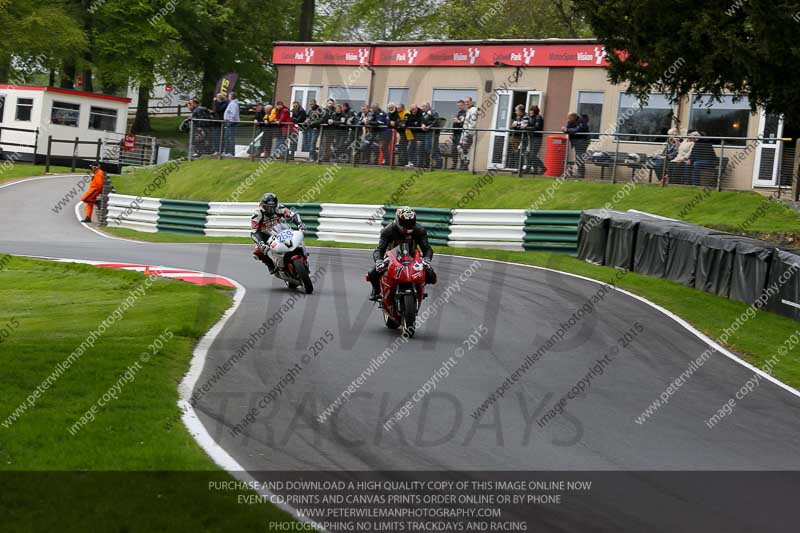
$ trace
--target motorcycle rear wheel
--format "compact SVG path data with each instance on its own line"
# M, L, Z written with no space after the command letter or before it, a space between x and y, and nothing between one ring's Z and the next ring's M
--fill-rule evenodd
M313 291L313 284L311 280L306 266L302 259L298 258L293 260L293 262L295 273L302 283L306 294L311 294Z

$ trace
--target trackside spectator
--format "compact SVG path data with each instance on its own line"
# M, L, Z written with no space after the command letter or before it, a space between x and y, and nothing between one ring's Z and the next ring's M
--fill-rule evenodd
M309 153L309 160L316 161L318 156L317 149L317 142L319 135L322 110L315 99L309 99L309 108L307 112L307 126L303 138L304 151Z
M368 117L368 124L371 129L371 154L368 160L370 164L378 164L389 165L389 145L391 141L391 131L388 127L388 117L385 111L383 111L377 103L372 103Z
M275 134L271 156L274 158L282 157L288 149L287 145L289 132L292 124L291 115L289 111L285 106L283 101L276 101L275 110L276 117L275 124Z
M213 122L209 121L214 117L207 108L201 106L197 98L193 98L188 104L191 113L193 137L192 144L194 151L191 157L199 157L202 155L207 155L213 152L211 144L212 140Z
M333 147L335 140L335 125L336 103L334 99L328 99L326 106L321 117L320 150L322 161L332 161L332 156Z
M544 128L544 120L537 105L530 106L528 118L528 137L529 147L526 151L527 159L526 163L528 167L527 170L535 175L543 175L547 170L539 155L542 143L542 132Z
M413 140L413 134L406 126L406 122L409 112L401 102L397 107L397 112L398 118L396 128L395 128L398 133L398 155L397 164L400 166L406 166L409 162L409 152L408 152L410 140Z
M99 162L95 162L90 165L93 176L88 189L81 199L86 204L86 215L82 222L87 223L92 223L92 218L93 210L99 196L102 192L105 178L105 174L101 167Z
M567 124L562 128L562 132L567 134L571 145L574 149L575 155L575 163L577 168L576 177L583 178L585 173L585 166L586 152L590 141L588 133L588 124L574 112L567 115Z
M422 117L422 112L416 104L411 104L409 108L409 112L406 119L406 126L407 138L409 139L408 152L409 163L406 165L409 167L421 167L423 158L423 149L421 145L422 141L422 133L420 129Z
M225 108L224 114L225 128L225 144L224 155L233 156L235 151L235 139L236 133L240 119L239 102L234 92L230 92L228 99L228 104Z
M214 124L214 132L212 142L214 143L215 149L214 153L216 154L218 150L222 151L223 143L223 134L224 130L223 126L225 109L227 108L228 102L224 93L218 93L212 106L213 117L216 122Z
M467 109L460 140L458 148L461 161L461 168L466 171L469 165L470 151L475 139L477 132L472 130L477 129L478 115L478 109L471 97L466 97L465 102Z
M425 102L422 106L422 112L420 132L422 139L422 149L424 166L428 168L432 167L441 168L442 160L440 152L439 154L438 142L440 122L438 113L432 108L429 102Z
M691 153L690 163L691 169L691 185L701 185L701 182L711 182L712 176L715 180L720 162L720 161L714 149L714 140L701 134L697 138Z
M460 144L467 113L467 108L465 100L458 100L457 105L457 112L452 121L452 132L450 156L452 157L453 161L451 167L452 170L456 170L459 165L460 155L458 148Z
M291 141L290 144L289 159L294 159L295 153L297 151L298 141L298 137L303 130L305 130L307 117L307 113L305 109L303 109L299 101L292 102L291 119L293 125L290 132Z
M527 145L526 141L529 118L525 111L524 105L520 104L515 106L514 113L509 128L511 130L509 142L509 155L508 159L509 166L514 168L521 167L524 161L523 152Z

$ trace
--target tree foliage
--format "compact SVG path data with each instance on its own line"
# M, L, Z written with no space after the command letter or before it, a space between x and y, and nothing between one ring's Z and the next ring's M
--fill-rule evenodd
M444 34L450 39L477 39L500 38L534 39L545 38L570 38L589 37L591 33L583 15L578 11L571 0L446 0L440 8L440 16L444 22Z
M439 0L328 0L320 5L320 15L318 19L318 35L320 40L350 40L355 41L432 39L442 37L443 21L439 15Z
M610 53L609 79L615 83L628 82L633 93L643 96L650 92L667 92L678 98L692 91L718 96L726 93L747 94L753 111L759 106L800 119L800 99L798 95L800 52L797 36L800 31L800 3L796 1L776 0L707 0L703 2L688 0L575 0L576 6L584 12L594 32Z

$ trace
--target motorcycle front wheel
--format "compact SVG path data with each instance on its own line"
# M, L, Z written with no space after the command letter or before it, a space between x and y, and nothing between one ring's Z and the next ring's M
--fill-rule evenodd
M404 294L402 302L402 313L401 317L403 330L407 334L409 338L413 338L415 331L415 323L417 311L416 303L416 298L414 294Z
M295 273L298 278L302 283L302 284L307 295L313 293L313 284L306 266L302 259L298 258L293 260L293 262Z

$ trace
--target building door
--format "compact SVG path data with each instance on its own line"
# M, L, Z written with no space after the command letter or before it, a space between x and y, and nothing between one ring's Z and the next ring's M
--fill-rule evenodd
M293 102L298 101L303 108L309 113L309 100L316 100L319 106L320 87L312 86L293 86L291 101L288 105L290 109ZM308 142L304 142L304 138L308 135L304 132L300 132L297 144L296 156L304 157L308 157L310 152L310 146L308 146Z
M509 90L496 90L498 100L495 106L492 126L493 130L490 136L489 159L488 168L504 168L506 163L508 142L508 134L507 130L509 126L513 107L513 91Z
M782 116L770 113L768 114L761 110L760 115L759 131L758 136L764 139L757 145L753 173L753 187L764 187L777 186L778 177L780 169L782 147L783 143L776 140L782 138L784 125Z
M515 115L514 109L518 105L523 105L526 114L532 105L540 105L542 93L541 91L525 91L497 90L498 99L494 114L493 125L494 130L491 134L491 142L489 154L489 168L517 168L519 162L517 150L519 146L511 146L508 132L503 130L508 130Z

